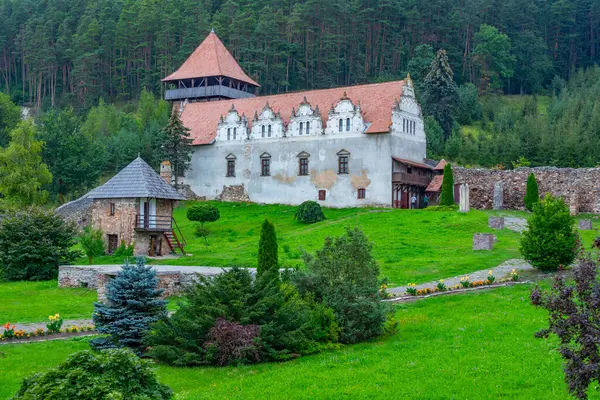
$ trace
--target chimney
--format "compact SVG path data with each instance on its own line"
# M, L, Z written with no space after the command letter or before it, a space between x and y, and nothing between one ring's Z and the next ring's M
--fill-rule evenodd
M161 163L160 168L160 175L163 180L168 184L171 185L172 173L171 163L167 160L166 160Z

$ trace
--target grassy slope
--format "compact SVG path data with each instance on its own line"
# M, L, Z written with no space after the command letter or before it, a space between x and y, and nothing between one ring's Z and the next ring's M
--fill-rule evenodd
M226 368L174 368L162 366L157 369L160 380L174 388L178 399L307 399L311 398L330 399L385 399L389 398L466 399L513 398L528 399L563 399L568 397L563 379L560 357L554 349L555 341L536 340L532 334L546 323L545 311L531 307L528 300L530 286L517 286L472 294L434 298L398 306L400 332L392 337L374 342L345 347L339 350L302 358L291 362ZM51 367L71 353L86 348L85 342L78 340L2 346L0 350L4 355L0 360L0 398L4 399L14 393L23 377L33 372ZM590 398L599 399L598 392L592 392Z
M210 246L206 248L203 241L194 236L194 224L186 220L184 208L177 208L175 216L189 244L188 249L192 256L177 260L176 264L220 266L236 265L255 266L261 223L266 217L275 224L278 237L280 263L285 266L302 266L301 249L311 252L321 247L326 236L336 236L343 233L345 227L360 226L374 244L373 253L381 268L383 276L387 276L392 284L401 285L410 282L423 282L492 267L507 259L518 256L517 249L518 234L506 230L497 233L500 240L494 252L475 252L471 250L473 232L492 232L487 226L487 213L475 211L465 215L454 212L433 212L417 210L325 209L326 221L311 225L300 224L292 218L295 207L279 205L267 205L224 203L216 203L221 212L221 220L206 225L212 232L209 240ZM172 259L162 263L175 263Z

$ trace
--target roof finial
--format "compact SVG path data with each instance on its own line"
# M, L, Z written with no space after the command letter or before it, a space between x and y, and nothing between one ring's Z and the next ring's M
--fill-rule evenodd
M139 151L138 154L138 158L141 158L141 155Z
M413 85L411 77L409 72L407 73L406 82L409 87L410 87L414 86Z
M211 27L211 33L215 33L214 28L215 27Z

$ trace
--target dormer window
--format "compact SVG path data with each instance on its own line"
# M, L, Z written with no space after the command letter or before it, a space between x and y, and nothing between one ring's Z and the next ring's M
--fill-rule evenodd
M347 118L346 121L346 131L349 132L350 130L350 118Z
M268 125L268 137L271 137L271 125Z
M306 124L306 135L310 135L310 122L307 121Z
M338 123L339 132L342 132L343 130L343 121L341 118Z
M227 140L231 140L231 128L227 128Z
M302 135L303 133L303 122L300 122L299 125L299 135Z
M236 136L237 128L233 128L233 139L236 140Z
M265 128L264 124L261 128L262 137L264 138L265 136Z

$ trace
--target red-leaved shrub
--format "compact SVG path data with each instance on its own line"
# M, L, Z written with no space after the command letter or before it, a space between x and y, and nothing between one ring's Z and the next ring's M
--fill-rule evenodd
M222 318L218 318L209 332L208 339L204 346L207 351L212 357L217 365L238 364L260 362L260 355L257 340L260 334L260 327L257 325L244 325L226 320Z

